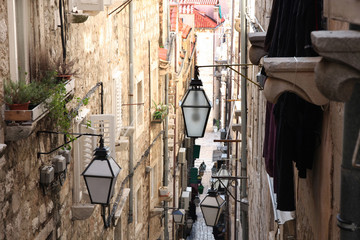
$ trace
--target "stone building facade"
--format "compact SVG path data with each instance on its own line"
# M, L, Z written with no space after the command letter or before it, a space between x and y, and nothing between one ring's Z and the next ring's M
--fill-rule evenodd
M37 80L41 71L54 65L56 60L66 56L67 60L76 60L75 67L81 71L75 78L74 99L66 105L69 109L78 106L77 98L82 98L89 93L89 101L87 105L80 108L79 113L72 123L72 131L84 133L90 131L83 127L87 120L91 120L94 128L97 120L92 115L105 115L111 119L110 130L105 134L111 141L104 143L111 145L112 155L122 169L116 183L113 197L105 215L111 214L111 226L105 229L100 206L90 204L81 173L84 168L84 146L90 141L93 147L99 143L91 137L81 137L70 145L72 159L68 165L63 182L55 181L43 189L39 182L41 168L45 165L51 165L52 154L37 156L37 152L47 152L63 143L62 135L36 134L44 130L56 131L56 127L47 115L36 121L25 123L2 121L0 138L1 146L0 175L0 205L1 209L0 239L162 239L164 232L164 210L158 211L156 207L163 206L165 200L159 196L158 188L164 185L163 172L170 169L164 169L164 154L164 136L165 124L153 122L154 104L164 103L166 95L165 86L165 77L160 73L159 62L159 45L163 44L169 47L167 26L168 0L130 1L117 0L97 1L97 5L82 6L80 1L52 0L54 1L2 0L0 4L0 69L1 87L8 76L17 81L21 72L28 72L28 82ZM180 60L176 59L168 69L168 73L173 75L171 86L178 85L175 89L179 95L170 102L177 110L176 101L183 95L192 72L193 60L192 51L196 45L193 32L182 39L182 32L177 29L173 34L178 36L178 43L187 53L180 72L174 67ZM182 119L175 121L177 132L172 136L174 159L184 139ZM180 111L169 110L171 119L181 119ZM99 82L103 84L103 114L100 107L101 101ZM181 190L181 182L174 186ZM172 56L180 58L178 53Z
M263 156L265 123L266 101L275 101L274 95L279 94L275 88L269 89L269 85L265 84L264 91L257 86L247 81L247 174L248 178L247 185L249 206L248 213L248 239L284 239L288 238L297 239L340 239L349 239L338 226L337 216L343 216L344 210L340 210L341 203L340 198L344 201L342 181L341 172L343 157L343 147L346 140L343 136L348 124L344 124L344 102L332 96L322 88L321 80L325 74L324 67L320 69L319 64L326 64L321 66L331 66L325 61L329 61L335 57L327 55L319 47L320 43L315 32L312 33L312 45L321 57L320 63L312 58L298 58L295 63L294 58L278 58L282 63L276 66L271 64L272 58L262 58L266 53L263 49L266 32L268 27L274 1L267 1L261 0L254 3L247 1L247 15L246 19L247 33L250 40L247 40L247 63L254 63L247 70L247 76L254 81L263 65L268 76L267 82L277 77L284 81L276 87L283 90L279 92L292 91L302 96L300 92L290 87L285 87L286 81L293 82L294 74L297 74L298 79L304 76L310 76L312 89L321 89L313 97L311 102L318 105L322 105L322 112L323 116L321 134L321 144L316 150L312 170L307 169L307 178L300 178L294 166L295 211L294 219L281 224L277 223L276 201L273 205L272 195L269 189L269 183ZM348 11L333 1L321 1L324 7L323 16L325 30L333 34L343 30L347 32L359 23L358 19ZM307 75L302 70L307 61L316 61L309 71L312 75ZM349 8L359 8L357 1L348 1ZM280 65L284 66L281 70L283 75L272 75ZM351 65L352 61L348 58L342 61L342 65ZM321 103L317 101L325 96L326 101ZM251 62L252 59L261 59L259 63ZM303 89L308 95L312 94L304 87ZM354 152L354 142L349 149ZM327 42L323 39L322 46L326 46ZM354 92L350 91L346 93L351 96ZM345 39L345 35L338 38ZM243 28L240 33L244 34Z

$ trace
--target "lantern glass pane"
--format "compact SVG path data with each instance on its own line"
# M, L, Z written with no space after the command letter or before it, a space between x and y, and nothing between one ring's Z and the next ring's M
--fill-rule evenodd
M201 205L200 204L203 215L204 219L205 219L206 225L211 226L215 226L217 223L218 217L220 210L219 208L206 206Z
M206 196L201 203L201 205L207 205L205 206L216 207L216 209L219 205L218 200L217 202L217 197L213 196Z
M220 188L218 187L224 188L224 186L227 187L228 185L229 180L227 179L217 179L214 185L215 190L216 189ZM230 175L227 169L221 168L217 173L216 175L219 176L228 176L226 177L230 176ZM222 183L222 184L219 182L220 180Z
M176 223L181 223L182 221L182 219L183 215L179 214L174 214L173 216L175 224Z
M103 178L95 177L85 176L85 179L91 199L92 203L106 204L108 203L110 187L111 187L111 183L112 179L110 178Z
M103 177L113 177L113 173L112 175L108 162L109 161L104 160L100 160L94 159L90 164L90 166L84 171L83 175L87 175Z
M183 107L192 106L209 107L210 105L205 93L202 89L200 90L194 90L190 89L184 100L183 105Z
M184 117L187 133L188 136L191 137L202 136L207 123L208 115L210 111L210 108L194 108L186 107L184 106L182 110L183 110Z

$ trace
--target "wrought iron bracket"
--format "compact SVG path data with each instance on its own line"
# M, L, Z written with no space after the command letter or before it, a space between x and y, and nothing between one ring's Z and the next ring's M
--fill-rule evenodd
M343 230L348 231L354 232L359 230L360 228L360 226L353 222L348 221L341 218L339 213L337 216L337 226Z
M49 134L64 135L64 139L66 135L79 135L77 136L76 136L75 140L81 137L82 136L95 136L103 138L103 135L101 134L82 133L67 133L63 132L47 131L38 131L37 134L39 137L39 134L46 133L44 134ZM37 156L39 159L41 155L46 155L50 154L59 149L72 142L74 140L66 141L65 139L65 143L53 149L48 152L39 152L38 151Z

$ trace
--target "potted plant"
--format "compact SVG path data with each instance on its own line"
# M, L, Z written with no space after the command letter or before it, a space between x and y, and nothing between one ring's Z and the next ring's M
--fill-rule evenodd
M11 111L12 110L26 110L29 108L30 100L32 96L32 92L29 86L29 84L27 84L25 80L13 81L11 79L7 79L4 83L4 101Z
M58 80L60 81L64 81L68 80L73 76L78 76L80 71L78 67L77 69L75 66L78 61L78 59L76 58L70 60L66 59L63 59L63 57L61 55L55 62L52 68L53 69L56 71Z
M169 106L161 103L157 104L153 101L155 110L152 116L153 116L153 121L157 122L161 122L168 114Z

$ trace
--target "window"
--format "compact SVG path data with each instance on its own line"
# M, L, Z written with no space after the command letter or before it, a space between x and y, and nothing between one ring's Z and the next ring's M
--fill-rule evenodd
M120 138L120 134L122 123L122 110L121 91L122 91L121 86L122 86L121 79L122 72L120 71L114 71L113 74L112 79L113 77L113 111L115 115L115 119L116 139L118 139Z
M151 191L150 196L151 194L151 199L153 199L156 194L157 190L158 192L157 176L158 172L157 170L157 166L156 164L152 167L151 172Z
M142 197L141 188L140 186L136 192L135 199L135 209L134 214L135 220L135 224L140 224L142 219L141 216L142 210L141 212L142 206Z
M96 147L99 146L99 139L100 138L96 137L84 135L74 142L74 195L73 199L74 203L78 203L86 201L83 197L87 195L87 191L86 186L81 174L89 163L90 163L93 157L93 152ZM76 123L74 132L82 133L103 134L104 138L104 145L110 148L110 154L116 161L115 146L114 121L114 115L93 115L88 118L87 115L89 111L88 109L82 109L76 118ZM91 127L86 126L87 118L91 121Z
M92 155L93 151L96 147L97 138L89 136L82 136L77 140L73 142L74 146L74 189L73 202L78 203L83 202L83 196L87 195L87 191L86 186L81 174L92 159ZM94 128L90 128L86 126L86 117L90 109L82 109L76 119L76 123L75 127L74 132L83 133L89 133L96 134L96 130Z
M30 13L29 0L8 0L8 12L9 34L9 49L10 71L11 78L15 81L19 80L20 76L23 76L24 72L29 73L29 41L30 17Z
M136 131L137 137L139 137L144 127L144 104L143 106L144 100L144 71L140 72L136 79L136 96L135 100L136 108Z
M157 103L159 102L159 89L161 89L158 83L158 64L157 62L153 62L151 65L151 88L152 100ZM152 102L151 104L153 104Z
M116 161L115 142L115 116L113 115L109 115L104 114L100 115L94 115L90 116L91 126L92 128L96 129L98 133L103 135L104 143L105 146L110 148L110 154L112 158Z

